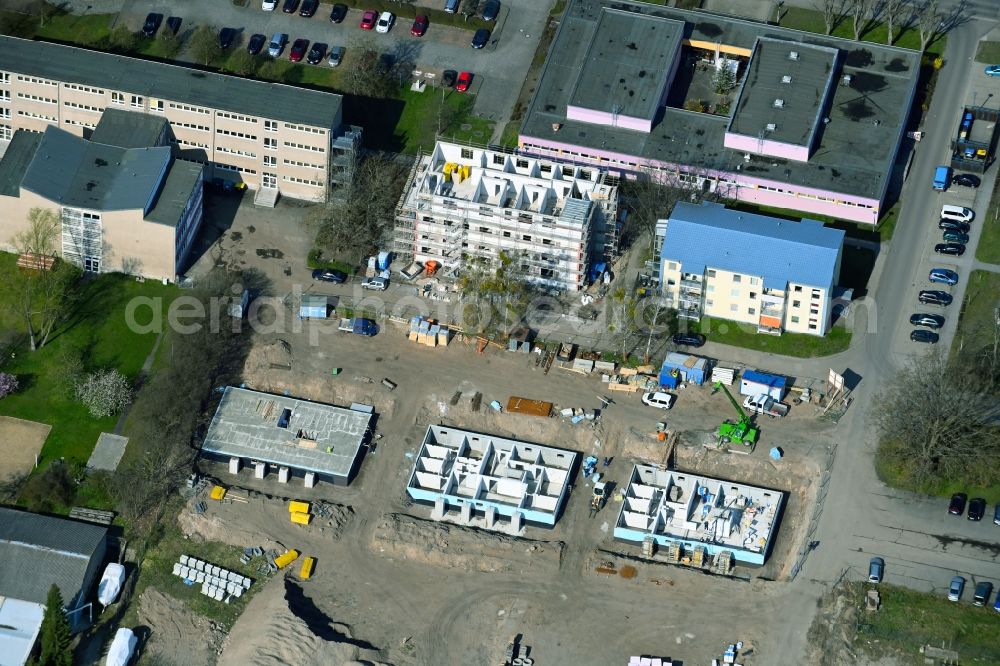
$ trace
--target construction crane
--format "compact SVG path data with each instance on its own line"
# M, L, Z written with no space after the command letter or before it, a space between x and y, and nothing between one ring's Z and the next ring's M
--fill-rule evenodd
M750 416L746 414L738 402L721 382L716 381L714 385L714 389L723 391L739 415L739 421L734 423L728 419L719 425L718 433L720 444L729 443L739 443L752 449L755 445L759 434L757 428L753 427Z

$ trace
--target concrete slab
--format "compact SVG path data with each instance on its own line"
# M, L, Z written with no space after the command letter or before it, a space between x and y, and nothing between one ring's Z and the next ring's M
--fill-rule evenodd
M115 471L125 451L128 438L110 433L101 433L94 449L87 464L87 468L110 471Z

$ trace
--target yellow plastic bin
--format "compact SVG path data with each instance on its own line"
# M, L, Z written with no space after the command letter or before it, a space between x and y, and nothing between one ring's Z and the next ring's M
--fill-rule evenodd
M227 491L225 487L218 485L213 487L210 493L211 499L221 501L225 496Z
M274 559L274 564L280 569L284 568L296 560L300 554L297 550L291 549Z
M292 523L307 525L310 523L312 517L311 514L300 512L291 512L290 515Z
M290 513L310 513L310 503L301 501L292 500L289 503L288 509Z
M303 561L300 571L299 575L301 579L305 580L310 578L313 572L315 563L315 559L312 557L306 557Z

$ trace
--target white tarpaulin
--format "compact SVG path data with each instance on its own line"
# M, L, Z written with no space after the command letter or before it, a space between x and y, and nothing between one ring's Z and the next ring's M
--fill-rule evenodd
M125 569L123 565L112 563L107 566L98 587L98 599L101 604L106 607L115 601L120 591L125 578Z
M125 628L120 628L117 631L114 639L109 649L106 661L106 666L126 666L132 655L137 643L137 639L132 630Z

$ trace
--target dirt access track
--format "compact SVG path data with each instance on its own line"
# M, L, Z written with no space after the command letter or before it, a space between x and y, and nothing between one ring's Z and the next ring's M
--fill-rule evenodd
M347 489L323 484L307 491L300 483L279 484L273 474L260 482L245 471L234 477L221 465L202 463L204 470L225 482L272 496L249 504L209 502L204 517L181 516L185 532L242 546L278 544L317 558L315 575L285 600L294 615L305 602L312 626L335 626L372 660L396 664L500 664L510 637L519 634L537 664L627 664L631 654L670 657L686 664L708 664L736 640L754 647L741 664L780 664L790 589L782 580L801 545L828 441L812 407L797 407L787 419L763 422L763 441L750 457L709 451L701 445L731 409L724 396L693 386L679 392L678 404L666 413L641 405L638 394L616 395L596 428L550 419L492 412L487 404L516 395L552 401L563 407L601 408L598 395L608 395L597 376L584 377L555 369L547 375L535 368L533 356L490 350L483 356L458 341L446 348L424 348L409 341L389 323L375 339L343 334L311 336L309 331L259 337L255 344L262 350L283 347L290 369L276 369L265 363L247 364L246 385L332 403L369 402L379 411L377 449L366 457L358 477ZM427 424L442 423L613 458L604 478L619 487L627 481L633 463L662 455L662 449L649 435L662 419L682 434L675 462L684 470L781 489L790 493L772 557L762 569L737 569L742 581L642 560L639 545L616 542L610 535L621 504L613 501L594 517L589 514L589 484L578 476L562 516L554 529L528 528L523 540L430 520L430 508L408 502L404 487ZM323 499L350 509L336 521L314 520L310 526L293 525L287 517L287 498ZM254 598L244 616L258 618L265 601ZM777 463L766 458L770 446L781 446L785 456ZM597 572L610 559L621 576ZM393 392L378 383L383 376L399 384ZM480 392L482 408L474 411L471 397ZM282 641L280 632L263 631L271 641Z

